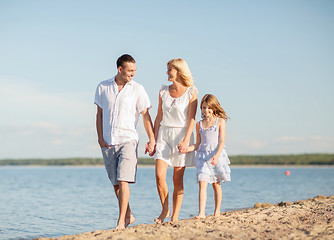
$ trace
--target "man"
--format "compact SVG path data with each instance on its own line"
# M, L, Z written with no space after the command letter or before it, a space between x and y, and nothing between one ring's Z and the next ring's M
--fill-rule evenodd
M106 170L109 178L114 187L115 193L118 199L119 209L119 216L116 229L119 230L123 229L136 220L130 210L129 201L130 194L129 183L135 183L137 164L137 155L138 135L136 130L136 126L139 115L142 114L144 126L149 139L145 152L153 153L155 142L151 118L148 110L151 106L149 98L143 86L132 80L135 75L136 65L134 58L126 53L117 59L117 75L113 78L102 82L97 86L94 102L97 106L96 125L98 138L98 142L101 148Z

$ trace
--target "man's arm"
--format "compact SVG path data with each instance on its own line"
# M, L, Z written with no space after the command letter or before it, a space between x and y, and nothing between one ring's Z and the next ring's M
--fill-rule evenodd
M153 126L152 122L148 109L143 110L141 113L143 117L143 121L144 127L146 131L147 135L149 139L149 142L147 143L145 153L148 151L151 157L151 153L153 155L156 142L155 143L155 139L153 131Z
M101 148L107 147L110 148L106 142L104 141L103 136L103 132L102 117L103 113L101 108L98 105L97 107L96 122L96 126L98 138L98 142Z

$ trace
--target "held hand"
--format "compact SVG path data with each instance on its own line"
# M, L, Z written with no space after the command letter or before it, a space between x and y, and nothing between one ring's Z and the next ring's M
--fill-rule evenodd
M184 154L188 152L188 144L183 141L180 143L179 143L177 147L180 153Z
M98 140L99 146L100 144L101 149L107 147L108 149L112 148L103 140Z
M218 157L216 155L212 157L210 161L212 165L216 165L218 161Z
M153 156L155 152L155 142L148 142L145 147L145 154L148 153L149 153L149 156Z

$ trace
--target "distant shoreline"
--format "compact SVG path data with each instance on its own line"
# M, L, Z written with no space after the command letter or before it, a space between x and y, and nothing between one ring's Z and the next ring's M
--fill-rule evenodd
M257 167L262 166L327 166L334 165L334 154L300 154L296 155L290 154L292 155L239 155L229 156L231 162L231 166L239 166L237 167L246 166L244 167L255 166ZM39 166L96 166L104 165L103 158L56 158L54 159L4 159L0 160L0 166L26 166L30 165ZM138 165L155 165L155 160L151 157L146 158L138 157Z

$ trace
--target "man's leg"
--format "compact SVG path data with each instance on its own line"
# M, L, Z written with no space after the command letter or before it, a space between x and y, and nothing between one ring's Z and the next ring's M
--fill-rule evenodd
M117 147L116 153L117 151L118 160L117 177L119 188L118 198L119 208L119 215L118 224L116 228L117 230L123 229L135 221L135 219L132 214L130 210L129 204L130 192L129 183L135 183L136 172L137 166L137 141L132 141L122 144Z
M119 181L119 192L118 196L119 210L119 215L118 224L116 228L117 230L121 230L125 228L126 227L125 224L126 216L129 204L130 191L128 183L129 182Z
M134 222L135 222L135 218L132 213L130 207L128 203L127 212L126 210L125 226L126 227ZM119 199L119 185L114 185L114 188L117 199Z

